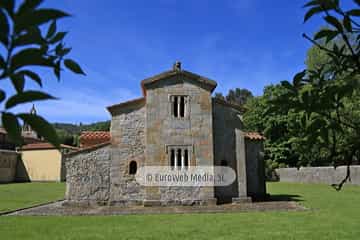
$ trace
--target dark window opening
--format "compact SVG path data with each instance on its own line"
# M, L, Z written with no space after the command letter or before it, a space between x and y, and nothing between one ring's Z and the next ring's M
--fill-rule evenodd
M184 117L185 115L185 98L186 97L182 96L180 98L180 117Z
M178 97L174 97L174 108L173 106L174 112L174 116L177 117L178 117Z
M170 159L170 166L173 168L175 165L175 150L173 149L171 149L171 153L169 154L171 154Z
M227 161L225 160L221 160L221 166L228 166Z
M180 167L181 167L181 149L178 149L177 152L177 166Z
M187 114L185 113L188 111L187 106L187 96L173 96L171 97L172 105L172 115L177 118L185 118Z
M136 161L131 161L129 165L129 174L132 175L136 174L137 170L137 165Z
M186 149L185 148L184 155L184 162L185 168L188 168L189 164L188 150Z

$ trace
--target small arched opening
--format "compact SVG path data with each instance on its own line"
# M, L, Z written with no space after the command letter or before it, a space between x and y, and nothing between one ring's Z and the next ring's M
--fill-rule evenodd
M131 161L129 165L129 174L131 175L135 175L137 171L137 162L135 161Z

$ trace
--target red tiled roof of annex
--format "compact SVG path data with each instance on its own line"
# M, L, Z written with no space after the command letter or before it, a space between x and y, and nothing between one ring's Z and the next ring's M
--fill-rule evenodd
M79 139L81 148L85 148L89 147L103 143L110 141L111 138L110 133L109 131L85 131L83 132L82 132Z
M261 141L267 139L264 136L257 132L246 132L245 134L245 138L252 140L259 140Z

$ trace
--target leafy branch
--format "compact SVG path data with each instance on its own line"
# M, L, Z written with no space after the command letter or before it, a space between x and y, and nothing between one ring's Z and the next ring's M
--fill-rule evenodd
M17 144L21 144L21 129L19 120L28 124L40 135L55 146L59 146L59 141L55 131L51 125L45 119L40 116L25 113L15 114L11 112L12 108L20 104L36 101L51 100L56 98L44 92L24 89L26 80L32 80L42 88L43 82L42 76L32 70L32 66L39 66L51 70L59 81L64 67L77 74L85 74L77 62L67 57L72 48L65 46L64 39L68 32L57 31L57 20L70 16L69 14L60 10L39 7L43 0L24 0L15 10L15 0L7 0L5 1L0 1L0 44L4 47L5 51L4 55L0 55L0 81L9 80L17 93L12 96L8 96L4 90L0 88L0 102L5 101L5 108L1 112L3 125L12 140ZM47 31L42 31L44 25L47 26Z

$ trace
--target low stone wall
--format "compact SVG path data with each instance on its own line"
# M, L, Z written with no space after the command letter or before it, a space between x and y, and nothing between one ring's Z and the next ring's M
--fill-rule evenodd
M14 151L4 150L0 150L0 183L5 183L12 182L15 180L16 168L18 160L19 155L18 153Z
M109 179L110 163L110 146L104 145L94 149L92 149L69 154L65 156L66 174L66 200L70 203L94 203L105 204L109 199L110 177Z
M303 167L299 169L295 168L284 168L276 169L276 172L279 177L279 181L284 182L289 182L312 183L337 184L343 180L346 175L347 167L345 166L338 166L337 168L331 167ZM360 185L360 165L351 166L350 172L351 180L346 183L348 184Z

